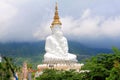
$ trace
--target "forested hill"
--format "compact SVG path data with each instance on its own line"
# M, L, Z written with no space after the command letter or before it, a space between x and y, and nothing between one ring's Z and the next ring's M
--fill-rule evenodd
M43 57L43 55L45 52L44 48L45 46L45 41L41 41L39 42L23 42L19 43L15 42L9 43L0 43L0 53L2 56L6 56L16 58L18 62L22 63L22 61L27 60L33 62L37 62L38 60L38 63L42 61ZM78 42L70 41L68 41L69 47L69 52L72 53L76 54L78 56L78 60L79 60L89 57L93 55L95 55L99 53L110 53L113 51L109 49L95 49L87 47L83 45Z
M11 56L15 57L13 56L17 57L17 56L21 57L25 57L28 56L26 57L33 56L38 54L42 54L45 53L44 46L45 48L45 41L41 41L39 42L24 42L18 43L14 42L10 43L0 43L0 54L4 55L5 56ZM76 54L85 55L94 55L98 53L110 53L113 51L109 49L94 48L90 48L83 45L78 42L69 41L68 46L69 44L69 52Z
M45 52L44 50L44 46L45 42L43 41L39 42L24 42L18 43L14 42L10 43L0 43L0 53L5 56L9 56L18 57L16 56L22 57L26 57L33 56L39 54L41 54Z

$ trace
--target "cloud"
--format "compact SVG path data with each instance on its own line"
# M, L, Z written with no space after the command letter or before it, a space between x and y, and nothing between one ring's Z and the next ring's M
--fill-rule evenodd
M17 11L17 10L14 6L7 3L3 1L0 1L0 22L1 24L4 23L9 20L14 16L16 15Z
M15 16L17 13L17 8L16 8L12 5L11 5L6 2L1 0L0 3L0 40L2 40L2 38L6 35L5 31L6 33L10 27L9 26L11 21L14 16L15 18Z
M61 19L63 23L63 29L65 33L65 34L74 36L78 36L84 38L90 38L95 39L108 37L111 38L116 38L120 37L120 16L110 17L106 19L104 16L92 16L87 14L92 14L87 12L89 11L89 12L91 11L87 9L87 10L84 11L83 16L82 15L79 19L75 19L72 17L65 17Z
M118 43L120 42L119 39L120 41L120 16L116 16L107 18L105 16L101 16L93 15L91 10L90 9L86 9L83 13L82 16L76 19L74 17L70 16L62 17L61 19L62 25L62 29L64 33L64 34L68 39L78 41L86 45L90 45L90 47L107 47L111 48L112 46L116 46L120 47ZM49 26L52 21L48 21L47 23L42 24L42 25L35 34L35 37L38 37L40 39L45 39L46 37L47 36L51 34Z
M47 2L43 0L38 1L34 2L33 0L15 0L17 1L11 0L0 0L0 42L6 42L13 41L11 42L15 41L19 42L24 41L36 41L37 39L38 38L34 37L34 34L42 22L44 23L45 18L49 17L47 16L43 16L46 15L48 11L49 13L49 7L48 9L49 4L46 8L45 5L46 5L50 2L49 1ZM40 4L41 1L41 6Z
M64 34L67 38L71 40L75 40L87 45L95 45L99 47L100 45L103 47L107 45L108 48L108 46L110 47L113 45L118 45L119 42L120 44L120 23L120 15L119 17L120 9L118 8L119 6L119 1L114 1L114 5L113 3L108 3L108 0L104 1L102 0L96 1L92 1L86 0L88 1L83 1L77 0L73 5L71 0L69 4L68 1L62 0L61 0L59 9L60 17L62 23L62 27ZM26 41L34 41L45 40L46 37L51 34L51 31L49 27L50 27L54 13L54 9L53 5L55 5L55 1L36 0L0 0L0 42L4 42L15 41L19 42ZM118 7L113 7L113 6L117 6ZM108 11L108 12L106 11L107 9Z
M43 23L40 25L41 26L37 28L33 34L33 35L36 39L37 40L45 40L45 38L51 34L50 26L50 22L52 21L48 21L48 22Z
M66 36L68 36L69 39L70 37L70 39L79 41L79 42L91 45L98 44L99 47L99 43L102 43L103 44L102 46L106 47L106 46L111 44L112 45L108 47L114 46L118 46L119 44L116 45L116 41L118 43L120 39L120 16L116 16L107 18L104 16L93 16L91 12L93 12L89 9L86 9L83 13L81 17L77 19L75 19L72 17L65 17L61 19L63 23L63 30ZM108 45L106 42L109 42ZM104 43L106 43L106 45L104 45Z

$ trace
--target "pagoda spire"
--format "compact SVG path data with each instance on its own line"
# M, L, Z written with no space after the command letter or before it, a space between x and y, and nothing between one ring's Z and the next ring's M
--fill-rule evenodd
M54 19L51 25L51 28L55 27L53 26L56 25L62 25L62 24L59 19L58 8L58 3L56 2L55 10Z

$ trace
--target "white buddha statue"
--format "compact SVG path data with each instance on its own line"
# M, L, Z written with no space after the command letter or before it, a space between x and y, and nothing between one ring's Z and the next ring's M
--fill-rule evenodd
M46 52L44 56L44 63L53 63L68 62L77 62L76 55L72 54L68 52L68 44L67 39L63 36L63 32L61 30L61 22L59 20L58 11L57 4L55 10L56 10L55 13L54 20L51 27L52 33L52 35L48 36L46 39L45 50Z

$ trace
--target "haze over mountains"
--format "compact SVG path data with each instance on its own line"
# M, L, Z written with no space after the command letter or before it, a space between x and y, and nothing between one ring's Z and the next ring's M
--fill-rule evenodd
M0 43L0 53L2 56L6 56L14 58L16 61L16 63L21 64L22 62L28 60L26 61L32 62L38 64L42 62L43 56L45 52L44 48L45 46L45 41L41 41L37 42L23 42L19 43L21 42L17 43L19 42L5 43ZM91 56L101 53L112 53L112 50L111 49L101 48L90 48L81 44L81 43L73 41L68 41L69 47L69 52L72 53L77 54L78 58L79 62L80 61Z

